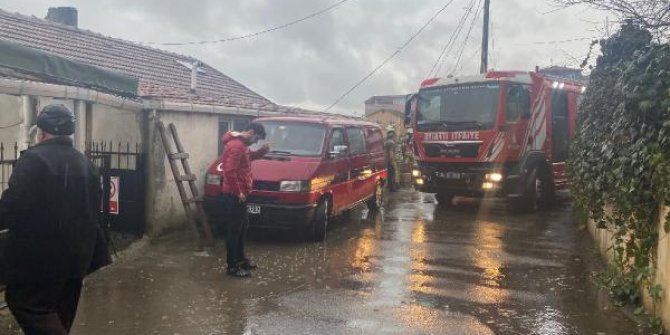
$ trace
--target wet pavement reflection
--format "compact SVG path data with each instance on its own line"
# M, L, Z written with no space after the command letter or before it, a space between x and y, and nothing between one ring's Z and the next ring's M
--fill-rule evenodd
M225 249L220 242L208 258L193 254L188 234L173 234L157 241L142 255L96 274L88 279L73 334L479 334L640 334L644 332L605 299L592 284L591 275L601 267L587 233L572 220L570 205L566 203L541 213L522 215L508 213L504 205L496 201L457 200L457 207L436 205L432 196L406 190L387 196L384 213L372 214L361 208L333 222L324 243L303 242L293 233L255 232L247 251L259 265L252 279L242 280L225 277Z

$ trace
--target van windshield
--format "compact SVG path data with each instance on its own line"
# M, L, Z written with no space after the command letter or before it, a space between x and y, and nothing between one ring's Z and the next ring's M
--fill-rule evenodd
M325 137L325 128L323 125L307 123L293 122L280 122L264 121L260 123L264 126L266 133L266 139L258 142L258 146L266 143L270 143L270 154L278 154L302 156L317 156L321 154Z

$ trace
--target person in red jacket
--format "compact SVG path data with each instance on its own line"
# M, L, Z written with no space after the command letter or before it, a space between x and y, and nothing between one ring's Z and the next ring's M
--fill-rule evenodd
M243 132L227 132L222 139L225 148L222 158L223 171L224 175L222 187L224 212L226 220L226 231L225 235L227 252L227 274L236 277L251 277L249 270L256 268L255 264L245 256L244 248L248 226L247 199L252 187L251 161L263 157L269 150L267 143L257 151L251 151L248 147L261 139L265 139L265 130L261 124L251 122Z

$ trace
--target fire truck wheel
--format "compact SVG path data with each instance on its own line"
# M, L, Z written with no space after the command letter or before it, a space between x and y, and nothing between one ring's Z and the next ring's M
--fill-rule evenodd
M551 206L554 200L554 191L553 182L551 176L551 172L547 169L542 169L538 171L537 177L535 181L535 198L536 208L542 209L547 208Z
M438 203L439 204L443 206L451 206L453 201L454 196L453 194L445 193L437 193L436 192L435 197Z
M319 204L316 209L315 216L312 225L312 240L319 242L325 240L326 236L326 231L329 221L329 212L330 202L329 198L324 198Z
M373 196L371 198L367 200L366 204L369 210L372 211L378 211L382 208L383 200L383 186L382 182L378 182L376 185L375 192Z
M537 166L533 166L528 174L524 184L524 188L522 196L512 200L511 206L513 211L526 213L535 211L540 208L546 208L551 204L553 197L553 189L549 173L546 169L542 169Z

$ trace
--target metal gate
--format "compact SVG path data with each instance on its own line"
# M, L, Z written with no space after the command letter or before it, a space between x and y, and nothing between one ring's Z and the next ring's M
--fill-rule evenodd
M0 142L0 192L4 191L8 186L9 179L13 170L13 167L16 162L18 158L19 151L18 147L18 143L7 144Z
M103 180L103 193L108 195L108 200L102 202L106 214L109 209L109 215L106 220L111 231L133 234L137 236L143 235L145 231L145 182L144 173L145 155L141 152L141 144L102 142L91 142L86 144L86 154L100 170Z

